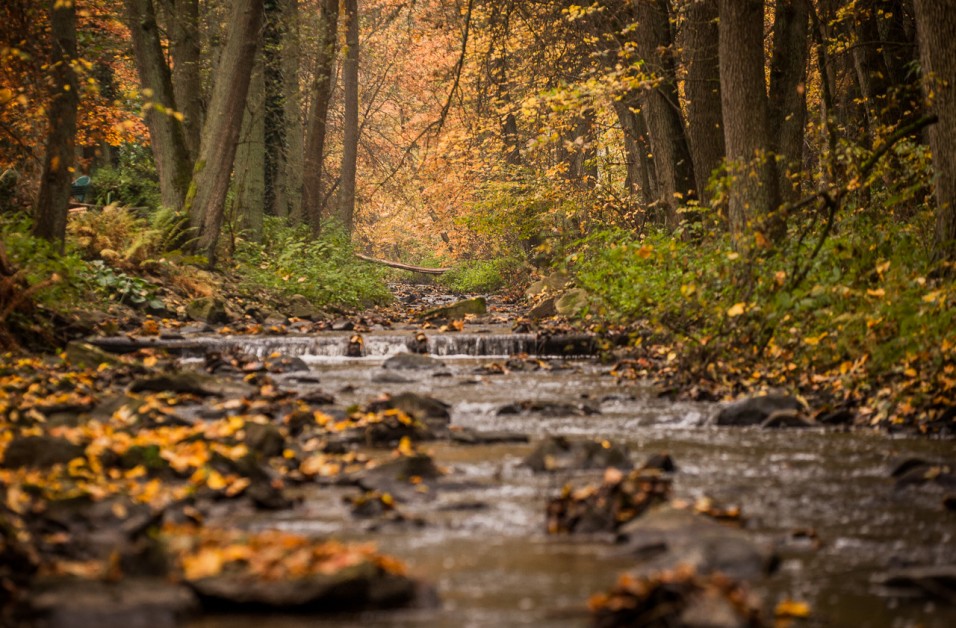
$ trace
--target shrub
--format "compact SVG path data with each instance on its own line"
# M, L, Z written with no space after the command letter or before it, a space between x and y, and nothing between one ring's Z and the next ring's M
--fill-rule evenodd
M462 262L451 269L439 278L439 283L449 289L459 293L491 292L516 284L522 263L520 259L513 257L488 260L474 260Z
M356 307L388 302L392 296L385 283L383 270L355 258L350 239L344 230L328 226L320 237L314 238L306 226L291 226L283 218L267 217L264 224L262 243L238 240L235 256L241 272L249 281L288 295L302 294L318 305L342 305Z

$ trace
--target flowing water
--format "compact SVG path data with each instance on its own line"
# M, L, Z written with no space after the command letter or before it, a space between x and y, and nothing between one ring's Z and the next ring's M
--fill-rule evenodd
M898 437L865 431L770 430L703 427L713 405L659 399L649 385L639 382L619 383L592 359L557 360L553 369L486 375L478 367L536 347L534 336L489 330L484 333L430 335L430 351L445 362L439 371L399 371L404 383L382 383L382 363L387 356L403 350L412 333L377 332L364 335L366 358L345 358L349 333L303 338L216 339L218 346L234 344L261 355L279 352L304 358L326 391L335 393L338 406L362 404L383 393L418 392L438 398L452 405L452 425L478 430L519 432L531 436L531 444L458 445L441 441L422 445L447 472L447 487L401 505L403 513L424 519L424 526L390 525L374 530L351 518L342 498L357 491L346 487L315 487L304 490L302 505L285 513L251 516L243 525L374 541L381 551L403 558L412 574L434 584L442 601L436 609L376 612L321 621L324 626L587 626L586 600L592 594L610 587L619 572L635 564L609 544L548 537L544 530L546 501L568 481L579 483L598 477L592 472L535 474L520 464L538 440L550 435L605 439L628 446L636 463L655 453L668 451L679 466L674 481L674 496L692 499L705 495L742 508L749 529L759 540L780 543L781 568L756 588L770 606L785 597L809 602L814 612L813 626L956 626L956 609L931 602L888 597L871 582L876 574L902 566L956 564L956 515L941 507L942 495L926 487L898 491L888 476L895 460L907 457L952 460L953 441ZM498 415L499 407L524 399L590 405L601 413L584 416ZM238 628L261 626L263 618L221 616L198 619L193 627L227 626ZM268 626L296 628L316 623L304 617L268 617ZM816 549L792 541L794 530L814 530L822 545Z

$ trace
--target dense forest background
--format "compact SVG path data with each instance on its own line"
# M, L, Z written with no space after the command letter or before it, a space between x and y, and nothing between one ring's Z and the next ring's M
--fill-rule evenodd
M449 280L460 290L490 290L559 268L579 289L573 313L587 320L639 321L674 340L695 373L711 372L718 356L767 360L774 366L752 376L784 380L805 366L862 383L867 373L906 380L923 406L954 386L952 284L956 239L956 18L946 3L927 0L611 0L579 4L558 0L239 0L9 1L0 10L0 166L3 171L5 318L20 309L22 292L57 294L69 273L109 286L176 274L188 265L231 269L278 290L355 305L388 298L379 278L352 257L353 250L408 263L455 266ZM46 265L35 261L43 248L32 235L65 247L66 257ZM90 189L70 189L80 175L91 176ZM67 218L69 206L95 210Z

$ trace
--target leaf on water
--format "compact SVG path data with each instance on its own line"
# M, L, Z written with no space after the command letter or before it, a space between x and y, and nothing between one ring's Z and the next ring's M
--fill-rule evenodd
M809 617L811 613L811 609L808 603L786 599L777 604L775 611L775 616L779 618L805 618Z

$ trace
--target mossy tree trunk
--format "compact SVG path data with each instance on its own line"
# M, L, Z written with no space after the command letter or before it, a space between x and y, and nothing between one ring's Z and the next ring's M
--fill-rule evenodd
M53 41L51 59L51 98L48 110L49 129L47 139L45 157L35 212L34 234L63 246L65 235L77 127L78 83L75 70L73 65L77 58L76 4L50 0L51 33Z
M209 106L198 159L195 165L185 204L188 210L191 224L197 235L195 249L207 256L210 267L216 264L216 250L223 223L225 203L229 185L258 44L264 9L262 0L236 0L233 4L227 31L227 40L222 52Z

